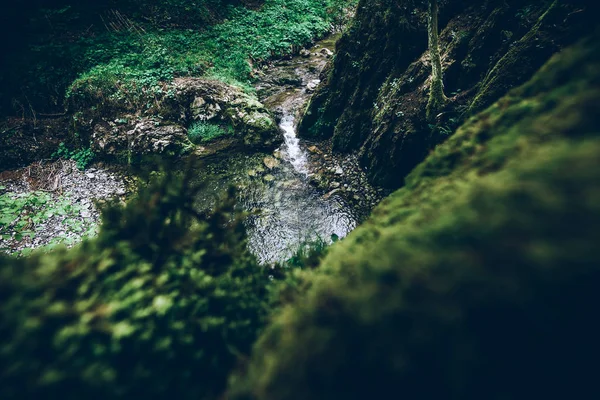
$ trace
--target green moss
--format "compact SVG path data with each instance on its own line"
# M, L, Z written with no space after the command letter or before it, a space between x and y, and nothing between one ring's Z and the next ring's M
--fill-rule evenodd
M150 186L140 189L138 197L125 207L114 205L104 211L102 227L97 238L83 243L72 251L60 250L50 254L37 254L25 259L0 258L0 334L3 338L0 350L0 398L5 399L40 398L82 399L161 398L203 399L216 398L225 385L227 373L238 363L238 358L248 353L266 314L267 276L246 249L242 224L230 200L223 201L220 208L210 216L197 220L191 212L192 194L182 179L170 174L157 175Z
M242 399L356 399L388 397L391 392L408 398L513 399L598 394L592 379L583 378L594 361L598 329L592 318L600 298L596 287L600 284L600 251L597 246L600 220L600 136L598 130L600 123L600 47L597 36L554 58L529 82L465 124L453 138L436 149L410 176L406 187L393 194L375 209L372 218L329 251L319 270L294 275L304 294L282 310L259 340L249 369L232 380L232 397Z

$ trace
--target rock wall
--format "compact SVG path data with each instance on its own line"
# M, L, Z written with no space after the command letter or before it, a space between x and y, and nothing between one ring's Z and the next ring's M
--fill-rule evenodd
M594 12L598 6L580 0L558 1L469 1L450 0L440 3L440 34L445 90L450 102L438 117L435 125L426 124L425 115L431 69L427 47L425 2L361 0L353 25L339 41L335 58L323 75L321 84L308 107L300 126L300 134L309 138L333 138L334 150L341 152L358 151L361 163L375 183L392 188L402 187L406 175L438 144L443 141L469 116L487 107L513 87L525 82L556 52L595 29Z

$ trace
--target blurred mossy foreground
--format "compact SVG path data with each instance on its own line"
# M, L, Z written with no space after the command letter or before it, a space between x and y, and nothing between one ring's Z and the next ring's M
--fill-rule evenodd
M369 398L470 399L595 398L598 394L594 374L600 331L594 317L600 298L600 138L600 47L597 36L554 57L530 82L515 90L487 110L468 121L449 141L439 147L410 175L406 186L382 202L370 219L329 252L318 271L301 274L307 288L303 297L284 308L256 344L250 368L232 380L235 399L364 399Z
M194 219L186 184L170 175L164 175L139 193L138 197L125 207L113 206L105 210L101 232L95 240L82 243L77 249L22 259L0 258L0 310L2 317L0 324L0 399L32 398L88 399L131 398L214 398L224 389L227 375L241 356L248 353L266 314L265 299L268 278L246 249L243 227L229 200L207 219Z
M407 398L412 399L497 399L600 398L596 377L600 331L595 320L600 290L600 33L554 56L531 80L472 117L407 176L404 187L383 201L364 224L338 243L311 255L297 254L284 269L261 267L247 248L242 216L235 212L232 197L223 199L216 210L201 216L194 207L194 189L177 173L160 173L126 205L112 204L105 208L99 236L72 249L22 258L0 257L0 399L187 399L306 400ZM259 63L283 55L325 33L333 21L329 9L342 1L305 0L295 3L271 0L264 2L260 20L255 6L263 2L241 1L251 8L228 8L212 15L205 6L191 12L183 1L160 1L147 14L159 18L165 4L176 5L174 20L149 21L156 31L139 36L136 32L109 32L89 49L92 54L56 84L56 106L49 107L45 82L29 83L46 95L31 100L47 112L61 110L64 89L73 82L71 96L93 92L93 82L106 83L111 92L97 92L119 104L138 95L154 97L152 89L180 75L221 73L217 78L248 83L253 70L247 55ZM202 142L227 134L227 125L192 123L186 133ZM193 21L223 22L200 32L187 31ZM238 2L206 0L198 3L223 5ZM408 3L385 1L408 12ZM372 35L364 43L372 44L382 38ZM125 53L120 46L142 49ZM130 7L149 2L130 0ZM24 75L37 77L34 71L24 70ZM93 95L88 105L98 107ZM57 10L61 19L70 12ZM376 12L386 19L393 14Z

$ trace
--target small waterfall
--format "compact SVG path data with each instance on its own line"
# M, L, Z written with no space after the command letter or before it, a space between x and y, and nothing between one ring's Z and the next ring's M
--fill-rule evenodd
M293 115L287 113L282 119L280 125L284 133L284 147L282 153L283 159L291 163L294 169L301 174L308 175L308 166L306 153L304 151L300 146L298 136L297 138L295 127L295 119Z

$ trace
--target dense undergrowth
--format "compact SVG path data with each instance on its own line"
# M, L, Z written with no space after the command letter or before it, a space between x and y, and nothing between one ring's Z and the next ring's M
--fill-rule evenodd
M231 135L233 130L232 127L222 127L222 126L205 122L200 121L192 124L188 129L188 137L192 143L197 144L210 141L226 135Z
M2 110L27 114L52 110L62 111L65 96L76 102L106 98L134 103L147 96L162 91L164 82L179 76L209 76L250 89L253 66L272 58L289 54L339 25L354 0L266 0L260 8L252 9L222 1L204 1L204 6L187 10L184 2L164 1L145 8L154 12L129 12L128 2L83 18L77 6L67 6L56 9L42 9L32 18L34 26L50 23L55 28L43 35L35 36L25 49L8 56L6 61L12 66L2 81L2 100L12 100L12 104L4 104ZM85 22L92 23L85 32L78 32L75 27ZM218 18L208 18L205 14L211 10L217 13ZM165 27L165 19L175 21ZM194 10L204 11L195 16Z

